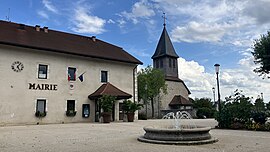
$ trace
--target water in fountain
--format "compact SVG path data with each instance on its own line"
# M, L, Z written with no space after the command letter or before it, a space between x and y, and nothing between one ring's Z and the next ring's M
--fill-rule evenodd
M186 111L177 111L176 113L172 112L168 113L164 116L163 117L162 119L174 119L173 123L173 127L175 127L172 129L181 129L186 128L184 129L188 128L187 129L197 128L197 127L193 121L190 121L193 123L186 125L182 125L181 123L181 119L192 119L192 116Z

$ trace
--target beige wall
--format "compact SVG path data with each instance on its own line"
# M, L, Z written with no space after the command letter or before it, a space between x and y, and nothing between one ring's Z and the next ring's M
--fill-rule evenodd
M108 81L120 89L132 95L133 95L133 69L137 65L118 62L68 55L61 54L22 48L9 46L0 45L0 82L1 80L0 90L1 94L0 99L0 125L13 124L36 124L37 122L44 123L89 122L94 122L95 108L94 102L88 99L88 95L92 93L102 84L100 81L100 70L108 70ZM78 79L73 83L75 87L71 91L67 77L67 70L68 66L77 68L77 76L86 71L84 75L84 81L80 82ZM45 98L47 101L47 116L41 119L35 117L36 100L40 98ZM47 90L29 90L28 83L33 83L40 84L44 83L57 85L57 91ZM77 113L75 117L68 117L65 115L66 107L66 100L76 100L76 107ZM49 65L48 79L37 79L37 72L38 64L45 64ZM11 69L11 66L14 61L19 61L23 63L24 69L20 72L16 72ZM90 104L90 118L82 118L82 104Z
M169 104L175 95L180 95L189 100L188 95L189 97L188 91L182 82L168 81L166 81L167 87L167 94L165 94L161 93L159 97L158 95L154 100L154 112L155 118L157 118L161 116L163 114L159 111L162 110L170 110ZM147 106L147 117L150 118L151 118L152 114L152 108L150 102ZM144 106L140 112L141 113L145 114L146 112L146 106ZM159 105L158 103L159 100Z
M188 90L187 90L182 82L168 81L166 81L167 87L167 93L165 96L163 93L161 100L162 100L161 105L161 109L165 110L169 110L170 108L169 109L169 104L175 95L180 95L187 99L188 101L189 99L188 97L189 93L188 95Z

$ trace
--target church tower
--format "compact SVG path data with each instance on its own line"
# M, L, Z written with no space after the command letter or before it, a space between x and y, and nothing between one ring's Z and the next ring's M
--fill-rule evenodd
M193 114L193 106L191 102L189 100L189 94L191 94L189 90L185 84L183 80L179 79L178 74L178 64L177 60L179 57L176 52L171 41L167 31L166 29L165 16L165 12L164 15L164 19L163 30L159 40L155 51L152 57L153 61L153 67L159 69L163 71L165 75L165 81L167 85L167 94L160 94L158 98L160 99L160 102L156 102L157 104L155 109L157 109L158 113L158 117L162 117L164 115L169 112L184 111L182 110L189 112L192 116Z
M178 77L178 67L177 58L179 57L176 53L168 34L166 29L166 25L164 22L164 27L160 38L156 49L154 55L152 56L153 62L153 67L161 70L164 71L166 79L177 79Z

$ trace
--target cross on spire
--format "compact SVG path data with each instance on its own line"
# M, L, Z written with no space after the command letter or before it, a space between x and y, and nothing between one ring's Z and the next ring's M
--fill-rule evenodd
M164 23L163 25L165 28L166 24L166 18L167 20L166 15L163 11L163 15L162 18L164 19Z

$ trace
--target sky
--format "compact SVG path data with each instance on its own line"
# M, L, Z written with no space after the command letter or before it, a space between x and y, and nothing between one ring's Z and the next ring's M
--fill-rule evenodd
M151 56L153 55L162 31L164 21L162 17L163 13L166 13L166 27L177 53L180 57L178 60L179 74L179 78L183 80L191 92L190 97L195 98L207 97L213 99L213 93L212 88L216 86L216 76L214 66L216 63L220 64L220 71L219 75L221 100L233 94L236 89L242 90L244 95L255 99L262 94L265 102L270 102L270 79L263 79L252 71L256 66L251 52L255 39L259 39L262 34L266 34L270 26L270 0L257 0L255 4L253 0L110 0L59 0L0 0L0 20L8 20L12 22L21 23L33 26L37 25L46 26L50 29L87 36L95 36L99 39L121 47L144 63L139 69L152 64Z

